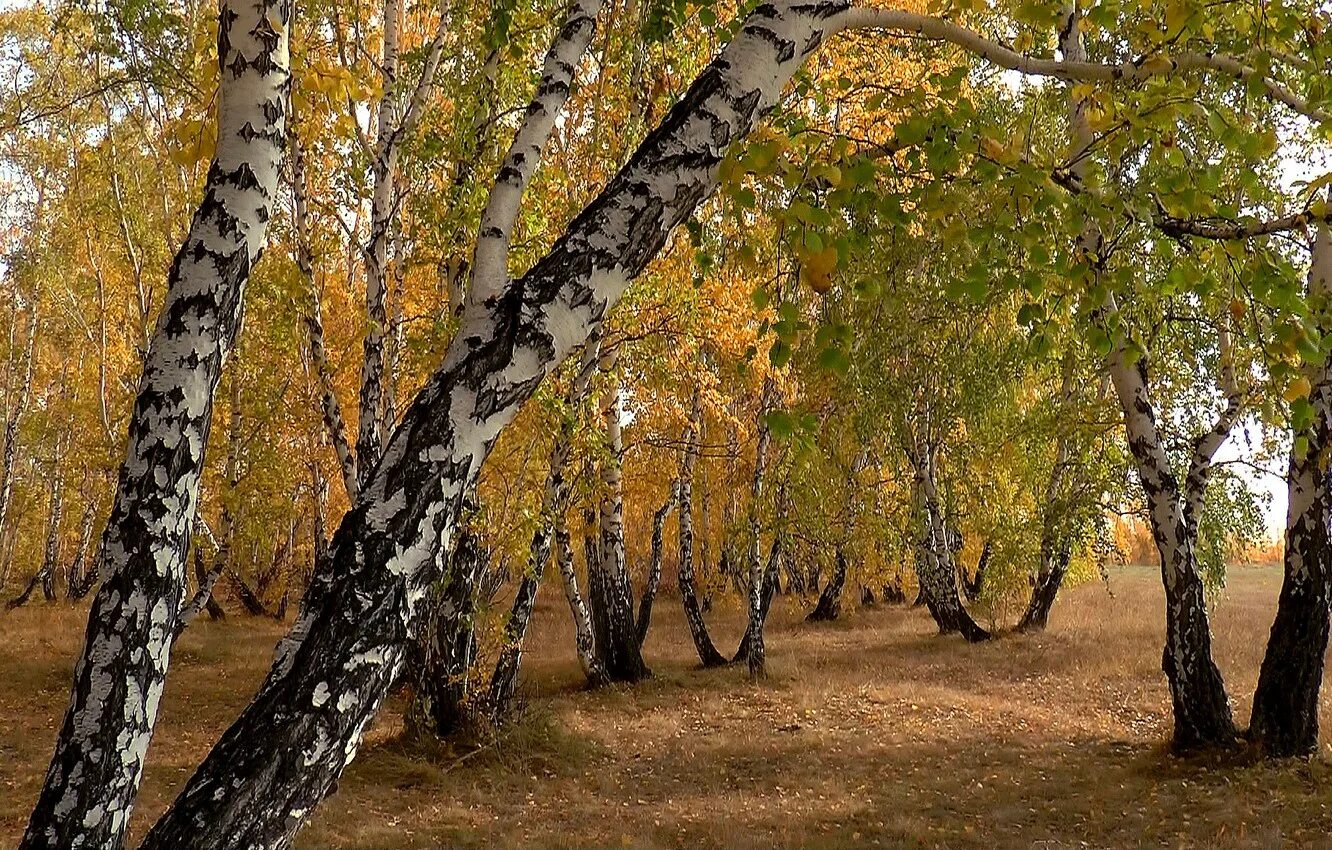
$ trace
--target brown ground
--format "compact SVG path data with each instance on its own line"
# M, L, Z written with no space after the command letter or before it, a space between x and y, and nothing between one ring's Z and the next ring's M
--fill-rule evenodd
M526 665L532 708L506 741L469 755L423 751L400 742L397 710L386 711L341 785L299 838L303 848L628 847L1156 848L1332 847L1332 767L1327 760L1274 766L1241 759L1180 761L1163 753L1169 709L1159 664L1161 592L1153 571L1134 568L1112 576L1113 599L1100 584L1075 589L1058 602L1051 631L1039 637L1010 636L982 647L934 636L925 613L898 608L852 611L833 626L805 626L795 609L778 608L770 633L771 680L751 685L740 670L698 671L678 607L664 599L646 651L657 678L637 688L581 692L566 610L552 594L544 597ZM243 619L191 628L178 649L136 819L139 832L159 811L263 676L279 626ZM0 847L15 844L48 757L82 626L81 612L36 605L0 618ZM1245 718L1280 578L1276 570L1236 569L1213 619L1217 655L1241 719ZM740 630L737 613L713 614L718 643L732 643Z

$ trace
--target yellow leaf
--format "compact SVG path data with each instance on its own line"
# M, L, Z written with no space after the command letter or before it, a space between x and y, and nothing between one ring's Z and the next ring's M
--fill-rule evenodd
M1289 402L1293 402L1299 399L1307 397L1311 390L1311 385L1310 380L1306 377L1302 376L1292 381L1288 386L1284 394L1284 398Z

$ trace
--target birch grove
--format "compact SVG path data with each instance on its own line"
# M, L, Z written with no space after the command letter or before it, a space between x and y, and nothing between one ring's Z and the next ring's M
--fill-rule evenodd
M1258 35L1244 9L1171 8L1164 16L1073 2L897 8L818 0L747 5L733 22L714 3L380 4L309 9L272 0L222 0L214 21L170 2L132 19L101 10L7 10L0 178L10 185L0 265L7 297L0 447L0 591L25 615L92 594L67 708L20 847L125 847L178 636L294 613L259 687L138 844L139 848L287 848L343 778L382 711L402 712L406 736L497 742L522 724L533 647L548 653L552 609L578 686L634 694L678 658L760 688L785 687L797 639L827 639L881 600L906 617L913 593L936 646L984 658L983 642L1060 641L1062 598L1146 552L1160 570L1163 678L1176 750L1225 750L1248 736L1267 757L1306 756L1319 750L1318 704L1329 625L1329 286L1332 270L1326 134L1332 121L1321 7L1275 8ZM1283 478L1282 585L1247 733L1236 727L1210 624L1228 574L1263 538L1257 468L1276 459ZM216 418L226 449L207 451ZM198 59L205 28L217 52Z

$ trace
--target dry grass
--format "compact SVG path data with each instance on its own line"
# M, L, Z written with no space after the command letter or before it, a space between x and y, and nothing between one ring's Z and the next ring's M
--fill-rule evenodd
M664 599L646 651L657 677L640 688L583 692L572 656L567 610L545 595L526 666L531 711L512 733L493 746L470 755L412 747L399 740L396 709L386 711L342 783L298 840L305 848L572 847L668 847L1209 848L1332 847L1326 761L1280 765L1173 759L1162 750L1170 716L1159 663L1161 592L1153 571L1131 568L1112 577L1113 598L1099 585L1078 588L1059 601L1050 633L975 646L935 637L925 614L896 607L852 612L832 626L805 626L797 610L776 610L770 638L772 678L755 686L738 670L699 671L676 607ZM139 830L159 811L264 674L278 626L238 620L190 629L178 649L136 819ZM0 619L0 847L15 843L48 756L82 625L80 611L34 606ZM1241 719L1245 718L1279 582L1275 570L1238 569L1214 616L1216 651ZM731 645L741 630L737 612L714 614L718 642Z

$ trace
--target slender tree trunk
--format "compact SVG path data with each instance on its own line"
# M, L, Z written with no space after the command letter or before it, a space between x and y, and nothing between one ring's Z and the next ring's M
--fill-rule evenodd
M91 494L86 494L88 498L84 508L80 524L80 535L78 548L68 570L68 580L66 588L66 598L72 601L80 599L92 585L89 574L95 579L95 565L90 563L92 539L96 517L97 501Z
M42 578L41 585L45 601L50 602L56 600L55 587L55 573L60 561L61 528L65 498L64 485L62 441L58 441L56 453L53 460L53 471L42 567L40 571Z
M639 604L636 626L637 640L641 649L650 628L652 609L659 587L663 564L664 538L664 526L669 513L679 500L679 482L677 478L671 483L667 500L653 515L650 567L645 588Z
M984 581L992 553L992 541L986 541L983 546L974 575L969 579L963 572L963 589L968 602L974 602L980 597L984 587Z
M693 482L700 449L700 425L702 418L701 393L695 388L690 421L683 438L684 453L680 474L680 495L678 516L679 528L679 565L678 584L690 633L703 667L723 666L727 661L716 648L708 632L696 593L693 556L694 540L693 517Z
M566 399L567 411L552 443L541 509L541 520L532 538L528 568L517 592L505 627L504 640L491 682L487 706L493 723L499 724L509 715L516 690L523 642L534 607L537 590L546 564L550 557L557 517L562 517L567 510L570 484L565 474L572 447L577 411L587 395L592 375L599 363L600 335L594 333L585 346L581 365L570 386ZM574 576L570 598L578 600L573 614L577 623L582 602ZM598 683L605 675L598 661L596 666ZM566 592L570 586L566 581Z
M340 402L335 389L332 368L327 356L322 320L321 289L315 277L313 254L310 241L307 204L308 190L303 148L298 137L293 136L291 151L293 217L296 230L296 261L307 288L309 303L303 318L307 334L307 342L319 389L321 413L326 433L334 449L349 505L356 503L359 489L357 465L349 440Z
M580 664L591 688L608 683L609 679L595 650L594 632L590 614L579 590L570 533L562 516L557 516L554 529L556 562L559 568L566 595L571 609L576 631L576 650Z
M221 575L220 562L216 562L211 570L205 568L202 552L196 546L194 556L194 566L197 584L196 592L182 610L177 622L176 631L178 637L204 610L208 611L211 620L225 619L225 612L213 597L213 589Z
M1329 634L1329 607L1332 603L1332 542L1329 538L1329 519L1332 515L1332 498L1325 461L1332 421L1332 363L1325 361L1312 371L1310 402L1315 413L1311 428L1298 435L1290 456L1287 476L1288 496L1283 585L1253 701L1249 735L1268 755L1281 757L1313 755L1318 751L1319 725L1319 697ZM1325 333L1332 294L1332 232L1326 224L1319 224L1313 241L1308 291Z
M372 184L369 239L364 249L365 273L365 304L367 327L364 340L358 415L358 434L356 446L358 485L363 487L382 452L384 436L381 419L384 390L384 354L387 323L388 254L394 208L397 198L397 84L399 40L402 13L401 0L384 0L382 10L382 42L379 63L381 90L376 123L376 145L371 166Z
M767 565L762 578L762 590L760 600L760 617L764 625L770 610L772 601L778 590L782 557L782 541L780 535L775 535L769 551ZM748 660L752 644L752 628L748 626L732 659L732 664Z
M1065 502L1066 480L1073 472L1073 436L1067 431L1062 429L1057 438L1055 457L1045 494L1039 550L1040 566L1034 582L1028 606L1017 626L1019 632L1043 631L1047 627L1049 615L1068 569L1071 557L1071 546L1064 529L1066 508ZM1060 393L1060 412L1066 412L1071 407L1076 363L1071 349L1064 361Z
M37 303L34 301L30 314L28 333L24 348L23 376L15 399L8 412L3 435L3 445L0 449L0 562L0 588L4 587L11 568L11 560L8 547L4 545L8 539L9 515L17 458L19 427L30 398L36 359L35 344L40 328L40 321ZM18 319L16 314L13 327L17 327Z
M462 500L499 434L546 375L599 325L606 311L665 244L669 236L716 187L719 164L730 144L746 135L826 34L860 21L843 2L760 5L597 198L575 220L547 254L499 297L480 299L464 310L460 331L438 370L409 407L357 504L342 520L327 566L313 577L295 623L258 695L224 734L139 850L287 847L311 811L333 788L395 680L429 605L429 589L439 578L440 553L451 545Z
M749 533L747 558L749 593L749 611L746 639L742 639L750 676L756 678L765 676L765 663L764 624L777 578L775 574L768 576L761 562L760 549L760 522L764 477L766 473L771 435L767 422L767 414L774 401L777 386L770 372L764 380L760 398L754 473L752 478L748 521Z
M622 440L622 390L614 379L603 395L601 406L604 429L605 454L601 462L602 498L600 507L598 556L595 562L589 562L590 599L597 628L597 648L607 673L613 681L636 682L651 675L642 659L635 621L631 586L627 571L623 523ZM602 372L614 373L613 361L603 353Z
M835 552L835 564L833 574L822 590L815 607L806 617L806 622L822 622L836 620L840 614L841 597L848 571L848 567L843 547L838 545Z
M185 559L193 524L216 383L240 325L244 284L265 243L266 224L273 216L284 137L285 90L288 84L288 34L291 6L283 0L223 0L219 18L220 82L216 152L188 235L170 269L165 302L152 338L130 424L126 459L99 556L105 577L93 603L84 646L50 768L20 847L26 850L41 848L118 847L122 844L156 717L185 586Z

